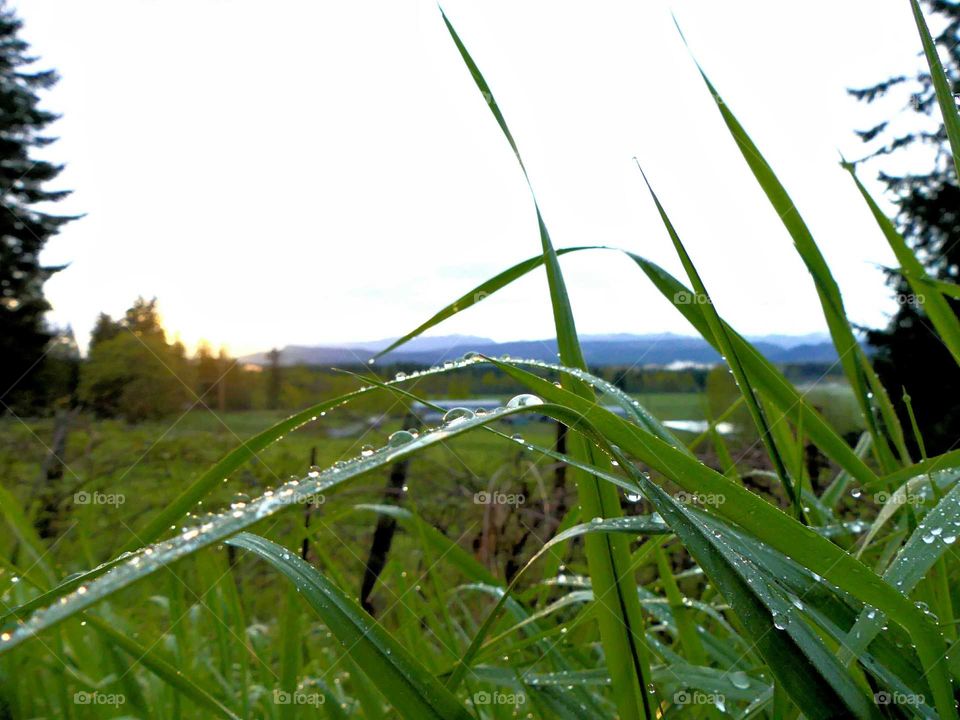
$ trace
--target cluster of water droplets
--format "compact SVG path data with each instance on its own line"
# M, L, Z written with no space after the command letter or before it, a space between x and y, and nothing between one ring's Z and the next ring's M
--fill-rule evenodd
M917 526L917 531L921 533L921 541L929 546L939 541L946 545L951 545L956 542L960 528L960 519L955 518L951 521L945 521L941 524L930 527L924 521Z

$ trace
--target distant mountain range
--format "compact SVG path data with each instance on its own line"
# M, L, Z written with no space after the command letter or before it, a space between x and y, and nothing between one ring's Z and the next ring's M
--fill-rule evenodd
M702 339L668 333L643 335L617 334L580 336L586 362L594 366L613 365L661 366L710 365L720 361L720 355ZM488 338L462 335L416 338L380 359L381 364L402 363L431 365L458 358L470 350L493 356L505 355L548 361L557 360L557 345L555 339L518 341L498 343ZM773 335L748 337L752 343L771 361L777 363L828 363L837 360L837 354L826 333L799 336ZM340 366L364 363L377 352L389 346L394 338L367 342L344 343L333 346L314 346L290 345L281 349L281 365L301 365ZM256 353L239 359L243 362L262 365L267 364L266 353Z

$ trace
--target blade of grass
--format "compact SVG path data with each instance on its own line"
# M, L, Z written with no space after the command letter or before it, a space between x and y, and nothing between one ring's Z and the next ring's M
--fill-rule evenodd
M718 346L731 371L774 467L780 482L786 491L796 516L801 522L805 522L803 507L797 490L771 434L769 424L753 387L742 365L725 326L714 308L709 294L667 214L641 168L641 173L659 214L696 294L694 298L701 307L702 314L714 340L714 345Z
M265 560L289 579L336 637L363 672L403 717L418 720L429 718L440 720L469 720L470 716L456 698L353 600L297 555L264 538L247 533L242 533L228 540L231 545L251 551Z
M591 535L585 541L589 569L599 603L606 610L598 615L601 638L618 708L622 717L652 719L654 715L652 692L653 686L649 665L649 652L644 642L644 619L629 568L629 547L626 539ZM444 13L443 20L465 64L517 159L531 193L536 214L554 317L561 362L565 365L585 370L586 366L578 338L574 319L559 262L516 143L485 79ZM587 474L574 472L582 513L588 517L610 518L622 515L617 494L612 487ZM605 460L592 455L591 447L577 437L571 443L571 455L601 466ZM594 400L590 388L575 378L565 377L562 383L581 397Z
M866 464L809 404L776 367L724 321L729 337L743 366L757 388L796 424L802 424L807 434L824 452L863 484L877 481L877 476ZM719 351L721 347L713 340L699 303L687 303L680 300L692 296L692 291L659 266L639 256L630 253L631 257L659 290L703 337Z
M957 540L960 520L960 485L955 485L923 519L897 554L893 561L884 573L884 580L908 596L940 558L951 549L951 545ZM883 625L883 613L865 610L850 633L841 657L847 663L862 648L866 647Z
M946 131L952 150L954 164L958 177L960 177L960 116L954 96L952 92L936 47L917 0L910 0L911 7L921 40L939 105L943 118Z
M121 649L185 697L214 715L229 720L239 720L239 716L183 674L180 670L160 656L156 650L145 648L132 639L117 630L109 623L95 615L91 614L86 617L87 622L114 645Z
M922 264L897 231L894 225L883 213L858 178L852 165L844 162L843 167L848 170L862 196L863 196L901 266L902 273L912 288L919 304L939 334L941 339L956 361L960 364L960 321L941 293L938 286L933 284Z
M716 104L724 122L746 162L792 239L814 282L827 324L841 363L857 399L866 426L871 432L882 465L888 472L894 470L897 464L887 440L876 420L868 375L872 372L865 354L854 336L845 312L840 290L824 258L799 212L773 170L720 95L698 62L694 59L698 70ZM895 426L890 428L892 436L902 438L902 430L894 417Z

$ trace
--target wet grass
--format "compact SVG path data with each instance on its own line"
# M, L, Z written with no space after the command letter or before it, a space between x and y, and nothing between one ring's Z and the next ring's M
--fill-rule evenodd
M542 265L548 278L560 351L560 364L469 356L443 367L390 379L371 371L351 394L328 399L265 428L270 416L243 417L234 434L197 415L157 438L153 428L90 423L70 440L66 482L75 476L86 493L130 494L130 503L81 503L70 493L57 498L25 468L36 467L35 437L10 425L0 506L3 516L0 639L0 702L7 717L295 718L302 717L506 718L689 717L836 718L955 717L957 540L960 529L960 453L911 458L902 428L844 312L842 295L800 213L736 116L704 74L722 119L810 272L849 390L796 388L723 319L669 218L669 198L652 198L684 269L680 279L634 252L615 250L725 358L740 391L729 412L746 414L757 439L746 448L731 446L717 432L694 438L673 434L661 421L680 406L649 407L586 372L559 261L594 248L555 249L539 207L539 252L449 304L399 342L414 337ZM400 425L403 405L417 398L421 378L461 371L479 363L505 374L528 390L486 414L453 411L437 426ZM882 232L926 300L931 324L950 350L959 350L960 324L942 297L955 291L929 282L892 226L872 205ZM368 609L357 603L358 583L377 532L396 524ZM391 419L354 437L331 437L329 430L359 422L350 405L373 397L392 410ZM519 162L521 153L485 78L448 22L466 68ZM864 429L854 445L831 411L843 401L850 424ZM960 124L950 95L940 98L951 142ZM935 75L940 70L914 1L923 44ZM764 458L752 472L733 461L749 451ZM529 421L544 416L569 428L560 444L551 424ZM691 446L711 448L714 466L703 463ZM678 302L693 293L704 302Z

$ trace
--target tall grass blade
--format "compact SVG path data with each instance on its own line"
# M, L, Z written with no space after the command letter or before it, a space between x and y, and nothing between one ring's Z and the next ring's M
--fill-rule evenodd
M864 198L901 266L901 271L913 290L919 304L937 331L941 339L956 361L960 364L960 321L942 294L940 285L933 282L922 265L893 224L883 213L858 178L852 165L844 162L844 167L849 171L858 189Z
M918 0L910 0L911 7L921 40L939 105L944 121L947 136L951 146L957 176L960 178L960 115L955 98L952 92L934 41L930 33L919 4Z
M698 63L697 67L730 133L751 170L792 239L814 282L827 324L842 366L855 393L866 426L872 433L882 466L888 471L894 470L897 465L887 439L875 416L872 385L868 377L873 371L866 356L855 337L846 315L840 290L824 258L799 212L774 172ZM903 436L895 414L892 419L896 426L889 428L893 436ZM880 392L885 395L881 385Z
M143 647L135 641L117 630L109 623L91 613L86 619L89 623L112 644L119 648L160 678L182 695L214 715L229 720L239 720L239 716L182 673L179 669L160 656L154 649Z
M589 536L585 542L589 569L598 600L606 612L599 613L598 620L604 652L620 714L624 718L653 718L652 682L649 666L648 650L644 642L644 620L629 567L629 548L626 539L606 536ZM465 64L517 159L533 197L554 317L561 362L568 366L585 370L585 363L559 262L516 143L485 79L444 13L443 20ZM618 495L612 487L589 475L574 473L582 512L589 517L610 518L622 515ZM571 440L571 455L601 466L605 460L594 456L591 447L581 439L576 437ZM582 398L593 399L592 391L581 381L567 377L562 382Z
M929 511L897 554L883 576L888 583L909 595L939 559L952 550L952 546L960 533L960 484L955 486ZM847 662L861 649L865 648L881 629L884 621L882 613L865 610L851 631L841 657Z
M696 300L714 340L713 344L719 348L734 376L738 387L773 464L778 477L786 491L797 518L804 522L804 513L799 493L787 470L780 452L772 436L768 421L748 376L744 370L735 347L732 343L727 330L714 307L711 299L691 259L652 187L641 169L641 173L666 229L696 294L692 298Z
M353 600L310 565L293 553L266 539L246 532L230 539L228 544L248 550L260 556L288 578L307 602L317 613L363 672L403 717L413 720L432 718L439 720L468 720L470 716L456 698L450 693L402 646L381 627Z

